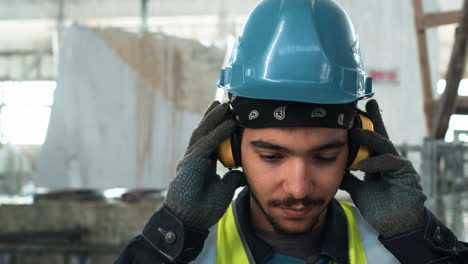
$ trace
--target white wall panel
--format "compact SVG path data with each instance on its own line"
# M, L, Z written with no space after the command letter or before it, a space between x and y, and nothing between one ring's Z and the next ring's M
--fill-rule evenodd
M348 12L355 26L361 41L361 46L366 70L373 70L396 71L398 78L398 82L374 82L375 97L381 105L384 120L388 128L391 139L398 144L406 143L413 144L421 143L423 138L426 134L425 125L425 119L423 111L423 98L421 84L412 2L405 0L381 1L356 1L340 0L339 2ZM436 32L431 30L428 35L431 69L434 90L439 77L438 58L438 46ZM426 9L436 9L436 1L424 1Z
M217 73L222 61L222 51L207 48L196 42L160 36L133 34L111 29L94 31L86 28L71 28L66 34L59 67L59 74L48 134L39 160L38 185L51 188L103 188L116 187L139 188L147 187L164 188L175 174L176 163L184 153L189 136L201 117L202 112L214 98Z

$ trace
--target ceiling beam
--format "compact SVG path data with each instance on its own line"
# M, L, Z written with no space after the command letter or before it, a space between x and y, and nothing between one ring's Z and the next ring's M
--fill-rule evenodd
M219 14L224 9L228 14L239 15L248 14L258 4L259 0L220 1L206 0L153 0L148 2L148 16L187 16L210 15ZM64 11L64 17L67 19L78 20L82 19L103 18L128 17L141 17L141 1L103 0L98 1L92 0L75 0L65 2ZM11 20L56 19L59 15L59 1L55 0L16 0L12 1L0 1L0 20Z
M453 11L451 12L429 13L426 14L420 17L419 26L425 29L428 28L440 26L445 25L458 23L460 19L461 13L461 11Z

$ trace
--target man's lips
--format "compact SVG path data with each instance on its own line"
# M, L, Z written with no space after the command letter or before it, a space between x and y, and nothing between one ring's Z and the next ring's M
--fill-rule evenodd
M305 207L301 206L302 207L279 207L284 214L291 217L301 217L306 215L312 210L312 206Z

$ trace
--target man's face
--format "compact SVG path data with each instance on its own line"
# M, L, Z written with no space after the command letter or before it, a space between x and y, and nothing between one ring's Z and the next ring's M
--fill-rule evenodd
M303 127L299 128L281 128L245 129L243 133L241 147L243 169L252 195L250 200L252 221L257 227L267 230L285 233L301 233L310 229L324 220L326 208L340 186L346 165L348 156L347 131L343 129L333 128Z

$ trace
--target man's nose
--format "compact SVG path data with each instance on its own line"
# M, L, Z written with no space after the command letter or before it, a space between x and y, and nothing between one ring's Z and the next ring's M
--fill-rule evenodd
M305 198L308 194L310 190L310 183L308 175L307 166L307 162L301 159L297 159L292 161L290 166L288 166L283 185L284 190L296 199L300 199Z

